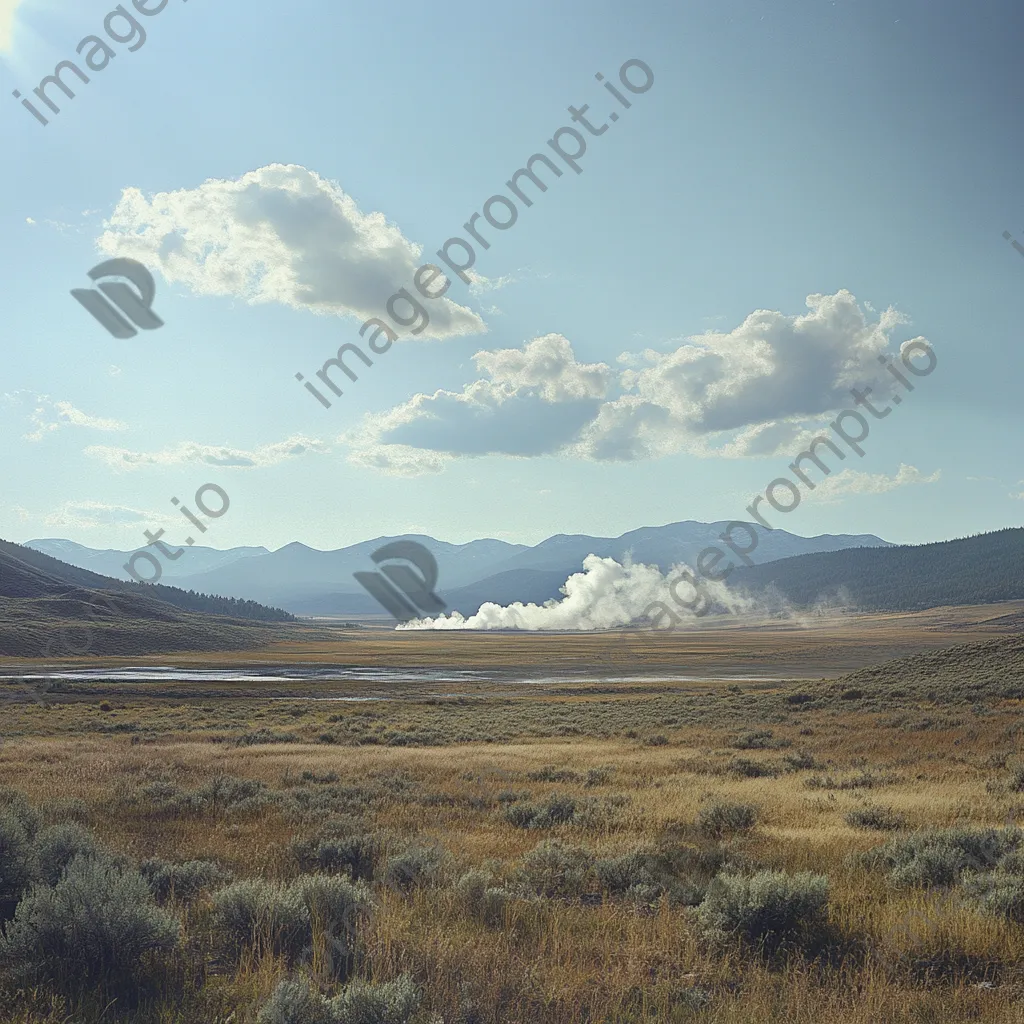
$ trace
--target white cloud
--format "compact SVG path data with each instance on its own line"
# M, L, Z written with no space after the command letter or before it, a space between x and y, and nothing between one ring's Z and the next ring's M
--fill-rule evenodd
M847 469L826 477L817 483L813 491L810 491L804 496L825 502L836 502L853 495L867 495L887 493L900 487L917 484L928 484L938 482L941 477L941 470L927 476L913 466L901 463L895 475L873 474Z
M209 180L196 188L160 193L147 200L138 188L126 188L97 245L104 254L131 257L160 270L168 281L185 285L197 294L235 297L253 304L275 302L324 314L385 318L388 299L403 287L415 295L413 273L422 263L422 247L408 240L381 212L362 213L353 199L336 184L299 165L272 164L249 172L235 180ZM448 299L422 300L431 323L419 337L443 337L486 332L486 326L475 312ZM411 316L404 299L396 306L401 317Z
M38 441L65 426L78 427L102 431L117 431L129 429L127 424L115 419L89 415L76 407L70 402L63 400L54 401L47 395L35 395L21 390L0 396L9 405L22 405L29 401L33 402L33 408L28 418L35 428L31 433L23 435L23 439L34 442Z
M321 455L330 451L330 446L319 440L296 435L284 441L260 446L250 450L185 442L154 452L141 452L109 446L90 446L85 449L86 455L104 462L113 468L123 470L134 470L154 466L197 464L228 468L264 468L301 455Z
M634 461L661 457L682 451L702 457L764 457L797 452L844 408L855 408L851 388L859 387L877 409L885 406L893 381L877 359L891 353L890 331L907 319L890 308L870 322L852 294L843 289L831 296L811 295L806 300L809 312L792 316L762 309L751 314L733 332L710 332L687 339L670 352L624 353L617 358L623 369L578 362L569 341L557 333L530 340L523 348L477 352L473 361L488 377L466 385L462 390L420 394L385 413L367 419L362 429L343 438L353 449L353 461L389 472L438 471L452 457L492 454L526 457L555 454L596 461Z
M461 392L439 390L432 395L420 394L386 413L367 417L362 428L342 438L353 449L349 459L357 464L403 475L440 470L452 455L487 455L534 456L558 451L577 436L581 428L595 416L614 376L607 365L578 363L568 339L554 333L529 341L522 349L484 350L473 355L477 368L488 376L465 386Z
M497 278L488 278L473 270L468 270L467 275L471 280L470 290L471 294L477 295L492 291L496 291L518 282L519 278L512 274L504 275Z
M627 393L607 406L582 439L582 450L593 458L623 460L653 457L681 450L708 455L771 455L784 450L801 428L852 403L851 387L889 388L877 357L888 352L891 329L908 321L890 307L874 322L869 321L851 293L844 289L833 295L812 294L805 299L809 312L793 316L770 310L755 310L735 329L726 333L712 331L685 339L683 344L667 354L648 349L641 354L645 367L624 371L621 382Z
M12 47L13 39L13 30L17 10L22 0L0 0L0 51L9 53Z
M139 524L149 525L167 519L164 515L121 506L88 501L82 502L67 502L45 517L45 523L49 526L81 528L134 525Z

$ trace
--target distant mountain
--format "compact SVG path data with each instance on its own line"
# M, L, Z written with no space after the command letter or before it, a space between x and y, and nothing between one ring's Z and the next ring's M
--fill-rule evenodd
M177 577L175 583L207 593L252 600L280 607L301 615L379 615L382 610L352 577L356 571L374 569L370 555L382 545L397 540L414 540L429 548L439 565L439 593L451 609L471 614L486 600L504 604L519 601L539 603L560 596L559 588L571 574L581 571L584 558L591 553L620 560L630 555L634 561L656 565L664 571L681 562L691 563L702 549L716 542L729 523L680 522L659 527L645 527L612 539L582 535L556 535L532 547L487 538L456 546L421 534L379 538L331 551L321 551L296 542L272 552L248 554L207 570ZM800 554L867 546L885 547L887 542L873 535L800 537L781 530L767 531L755 526L759 536L757 557L766 561ZM67 553L82 562L91 549L85 548ZM123 565L130 553L110 553L117 555ZM48 545L71 542L47 541Z
M127 581L131 579L123 568L133 552L108 549L93 549L69 540L61 539L38 539L25 542L24 546L51 556L71 565L90 570L104 576ZM239 547L223 550L200 546L185 547L182 554L176 559L162 559L164 578L177 578L194 575L224 566L245 557L270 554L266 547Z
M290 614L242 601L189 593L165 586L124 583L66 564L34 550L0 540L0 655L30 658L70 656L75 653L126 655L187 650L203 651L249 649L281 638Z
M1024 599L1024 528L1013 528L945 542L836 551L795 557L734 571L728 579L728 585L756 592L771 586L796 605L809 606L840 594L861 610L901 611L960 604L975 604Z

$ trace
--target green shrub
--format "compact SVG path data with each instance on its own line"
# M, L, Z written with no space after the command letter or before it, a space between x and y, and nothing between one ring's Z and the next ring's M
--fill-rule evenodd
M851 826L871 829L879 831L895 831L905 828L907 823L904 816L890 809L872 806L852 810L845 817L846 822Z
M29 983L47 982L60 989L80 994L96 987L120 994L126 988L140 988L151 979L153 953L172 950L179 940L180 926L172 915L156 907L146 882L139 873L103 859L82 857L72 860L55 886L37 885L22 899L0 942L0 959L17 978Z
M36 836L33 844L36 868L39 879L50 886L57 883L66 868L77 856L96 857L101 853L100 844L89 830L74 822L65 822L42 829Z
M784 761L789 770L797 771L813 769L819 766L817 761L811 754L802 751L798 751L784 756Z
M362 883L354 883L343 877L326 875L305 875L296 880L292 886L300 895L307 912L311 931L309 938L310 951L315 942L321 941L332 966L332 973L346 977L352 965L351 957L355 950L359 931L372 909L372 898L369 889Z
M723 801L717 801L699 811L696 821L697 826L701 833L710 838L720 838L730 832L748 831L754 827L757 821L757 808L748 804L740 804Z
M898 886L949 887L958 884L965 874L989 871L996 867L1002 859L1020 847L1024 833L1018 829L982 829L959 826L945 829L927 829L893 840L863 855L866 866L886 869L893 884Z
M294 960L307 946L310 930L309 913L298 888L271 883L261 878L234 882L213 895L212 910L215 933L227 952L237 957L246 949L278 953Z
M0 812L0 920L10 916L19 898L35 877L35 863L31 836L22 818L8 809Z
M594 857L586 848L564 846L559 840L551 839L541 843L524 857L519 872L520 880L535 894L549 898L578 898L589 886L593 877Z
M444 852L438 847L411 846L401 852L388 858L383 873L384 885L406 891L421 886L438 884L441 880L444 862Z
M965 886L966 895L975 901L981 910L991 915L1001 917L1019 924L1024 924L1024 879L1010 875L993 873L969 879Z
M261 1009L257 1018L258 1024L334 1024L334 1018L328 1001L311 987L308 981L283 980L275 988L270 999Z
M392 981L381 983L353 982L332 999L326 999L312 988L308 982L287 980L280 982L258 1016L258 1024L407 1024L419 1008L421 996L418 988L409 976L403 975Z
M756 761L744 758L732 758L727 767L730 772L748 778L772 777L778 774L778 767L764 762Z
M776 871L764 871L751 876L719 875L711 882L706 895L696 912L699 926L706 937L716 941L725 941L734 938L767 951L775 949L784 944L806 944L825 923L828 903L828 879L824 876L802 873L794 875Z
M153 858L142 863L139 870L149 886L157 902L162 905L173 899L186 904L195 901L204 889L223 884L231 880L231 872L212 861L195 860L179 863L174 863L158 858Z
M412 979L405 974L392 981L374 984L358 981L352 983L330 1002L333 1024L407 1024L418 1009L421 1001L420 991Z
M485 871L472 870L463 875L456 883L455 888L456 899L466 913L492 927L497 927L504 924L506 909L513 897L505 888L490 887L491 876Z

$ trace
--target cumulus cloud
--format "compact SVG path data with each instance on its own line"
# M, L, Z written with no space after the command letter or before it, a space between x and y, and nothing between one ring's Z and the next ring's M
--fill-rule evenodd
M901 487L918 484L928 484L938 482L942 472L938 470L930 475L925 475L914 466L901 463L894 475L874 474L847 469L826 477L817 483L813 491L808 492L807 497L826 502L834 502L853 495L867 495L887 493Z
M188 441L154 452L141 452L109 446L90 446L85 449L85 454L119 470L134 470L148 467L193 464L207 465L223 468L264 468L295 457L326 454L331 448L326 442L297 435L284 441L260 446L250 450L239 449L226 446L211 446Z
M385 317L387 300L402 287L414 293L413 274L422 263L422 247L410 241L379 212L364 213L338 185L299 165L272 164L249 172L234 180L209 180L196 188L159 193L148 199L136 188L126 188L97 245L107 255L129 257L160 269L167 281L183 284L197 294L235 297L253 304L275 302L323 314L352 315L362 319ZM485 332L487 327L475 312L446 298L424 300L431 321L423 335L436 338ZM409 306L398 303L399 315L407 317Z
M420 394L386 413L368 417L362 429L345 435L356 463L399 473L435 471L443 466L445 458L419 458L415 452L439 453L443 456L499 454L531 457L558 451L577 436L584 425L593 420L614 376L607 365L578 363L568 340L559 334L551 334L531 340L521 349L481 351L473 357L478 370L488 376L465 386L460 393L440 390L431 395Z
M831 417L854 405L851 388L870 389L871 401L884 405L893 381L878 359L892 354L890 334L907 319L890 308L870 320L851 293L842 289L834 295L808 295L807 313L796 315L758 309L731 332L710 332L686 339L671 352L622 353L618 360L623 369L579 362L568 339L555 333L528 341L522 348L478 352L473 360L486 377L455 391L418 394L402 405L366 420L362 429L346 436L354 461L390 472L437 471L450 458L491 454L525 457L556 454L598 461L635 461L684 452L703 457L765 457L799 451ZM416 452L444 453L445 459L418 459Z
M806 298L808 313L796 315L757 309L731 332L710 331L690 338L672 352L643 351L644 368L624 370L621 378L625 394L607 405L581 440L582 450L594 458L623 460L655 457L680 450L728 456L771 455L785 449L803 425L851 404L851 387L889 388L878 358L889 350L891 331L908 320L890 307L871 322L850 292L844 289L833 295L812 294Z
M28 417L34 429L23 435L23 439L34 442L42 441L47 435L57 431L63 427L76 427L104 431L118 431L128 429L128 424L115 419L90 415L75 407L71 402L63 400L53 400L49 395L38 395L20 391L2 395L5 404L12 406L23 406L31 403L33 407Z

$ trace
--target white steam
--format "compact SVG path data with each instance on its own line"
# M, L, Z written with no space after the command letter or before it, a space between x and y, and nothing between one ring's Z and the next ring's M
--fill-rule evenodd
M681 573L690 573L686 566L675 566L666 576L656 567L589 554L583 561L583 572L572 574L560 589L565 596L542 604L516 602L504 607L492 602L484 603L476 613L467 617L458 612L431 618L415 620L396 627L400 629L467 630L509 629L534 630L599 630L639 623L661 629L698 626L702 621L687 605L700 610L710 602L734 615L789 616L788 610L777 601L751 597L728 589L724 583L700 580L700 588L707 599L699 600L692 585L684 581L677 583ZM670 594L673 584L678 601Z

